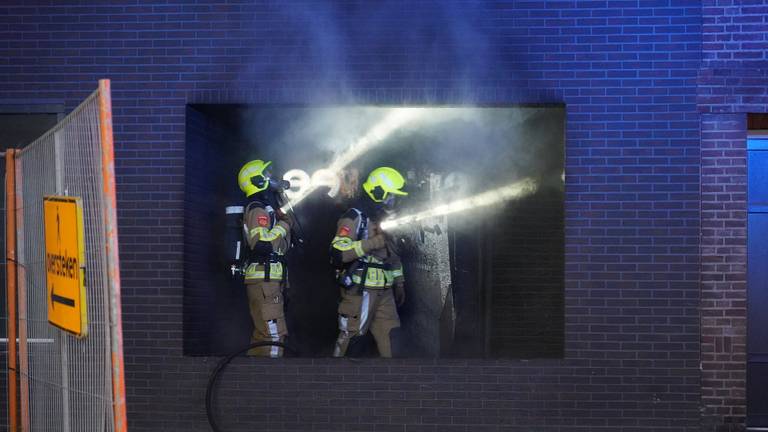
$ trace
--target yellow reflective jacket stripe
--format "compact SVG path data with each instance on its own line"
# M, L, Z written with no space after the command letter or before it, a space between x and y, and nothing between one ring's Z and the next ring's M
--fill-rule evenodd
M265 266L262 264L252 263L246 268L245 275L245 279L265 279ZM282 280L283 274L283 268L282 263L279 262L275 263L270 263L270 280Z
M250 238L252 239L257 236L262 241L273 241L281 237L286 237L287 235L285 228L280 225L277 225L270 230L264 227L260 227L252 228L249 232Z
M367 269L367 275L365 279L365 287L374 288L383 288L392 286L396 277L402 277L403 274L402 267L394 270L386 270L379 268L373 268L371 267ZM332 247L340 251L344 252L353 250L358 257L364 257L364 261L374 264L383 264L383 261L374 256L366 255L363 249L361 241L353 241L351 238L343 236L336 236L332 241ZM357 284L361 283L362 278L358 271L352 277L352 281Z
M372 287L379 288L387 286L387 282L385 272L381 269L369 268L367 274L365 285L367 287ZM361 279L360 275L353 275L352 279L354 283L360 283Z
M362 241L352 241L352 238L346 237L336 236L332 241L332 246L336 249L343 252L353 250L359 258L365 255L362 245Z
M365 282L365 286L368 287L379 288L391 286L393 283L393 279L390 274L392 272L377 268L368 268ZM355 283L361 283L362 277L358 274L354 274L351 280Z

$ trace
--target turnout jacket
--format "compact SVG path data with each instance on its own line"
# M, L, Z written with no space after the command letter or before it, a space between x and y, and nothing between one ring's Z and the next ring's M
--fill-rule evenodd
M348 266L348 272L353 283L358 285L364 280L363 288L372 289L384 289L404 283L403 269L400 258L383 233L375 226L371 226L369 218L359 210L352 208L343 215L337 223L336 234L332 241L331 250L335 262L341 262Z
M284 270L282 258L287 252L290 246L290 224L285 220L272 220L275 216L270 214L266 209L251 202L246 208L244 214L244 228L249 251L248 264L245 270L245 280L265 280L268 273L270 280L279 281L283 279ZM269 270L265 266L270 266Z

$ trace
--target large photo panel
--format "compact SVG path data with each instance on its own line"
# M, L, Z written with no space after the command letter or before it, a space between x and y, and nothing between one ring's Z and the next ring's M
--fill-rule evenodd
M564 105L485 107L381 107L377 106L297 107L222 105L190 105L187 109L185 192L184 347L187 355L227 354L261 338L279 340L291 347L290 353L265 349L251 355L288 356L529 358L562 357L564 339ZM280 218L290 223L284 245L270 240L272 276L267 289L232 268L248 268L249 260L266 266L242 233L280 225ZM226 209L247 208L257 196L267 196L276 212L243 227L247 214L237 221ZM265 171L250 178L265 190L247 197L237 180L243 166L254 160L271 162ZM254 303L254 290L273 299L277 306ZM239 249L240 261L232 259Z

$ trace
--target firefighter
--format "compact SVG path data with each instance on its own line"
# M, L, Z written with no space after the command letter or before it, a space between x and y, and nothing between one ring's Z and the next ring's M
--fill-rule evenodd
M280 204L276 197L279 192L279 181L271 180L269 167L271 162L259 160L254 160L245 164L238 173L238 181L240 188L246 195L248 202L243 211L243 232L247 246L243 274L249 302L249 307L254 326L250 342L265 341L284 342L287 331L284 307L284 289L287 282L287 274L284 257L290 246L291 218L281 212L279 208ZM282 348L275 346L264 346L250 349L247 355L256 356L280 357L284 354Z
M405 300L404 280L401 262L393 243L377 224L392 210L396 197L408 195L402 190L406 179L396 170L389 167L379 167L372 171L361 187L365 193L358 201L356 206L343 214L337 224L336 233L331 245L331 261L338 269L338 280L341 287L341 299L338 309L339 334L335 346L333 355L340 358L346 354L351 338L364 335L369 330L374 338L381 357L392 357L390 330L401 326L396 305L401 306Z

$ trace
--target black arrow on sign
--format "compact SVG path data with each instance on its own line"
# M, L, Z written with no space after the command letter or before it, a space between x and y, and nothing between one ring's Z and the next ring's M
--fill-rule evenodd
M75 307L75 300L55 294L55 288L52 284L51 295L51 305L52 309L55 309L55 303L57 302L65 305L71 307Z

